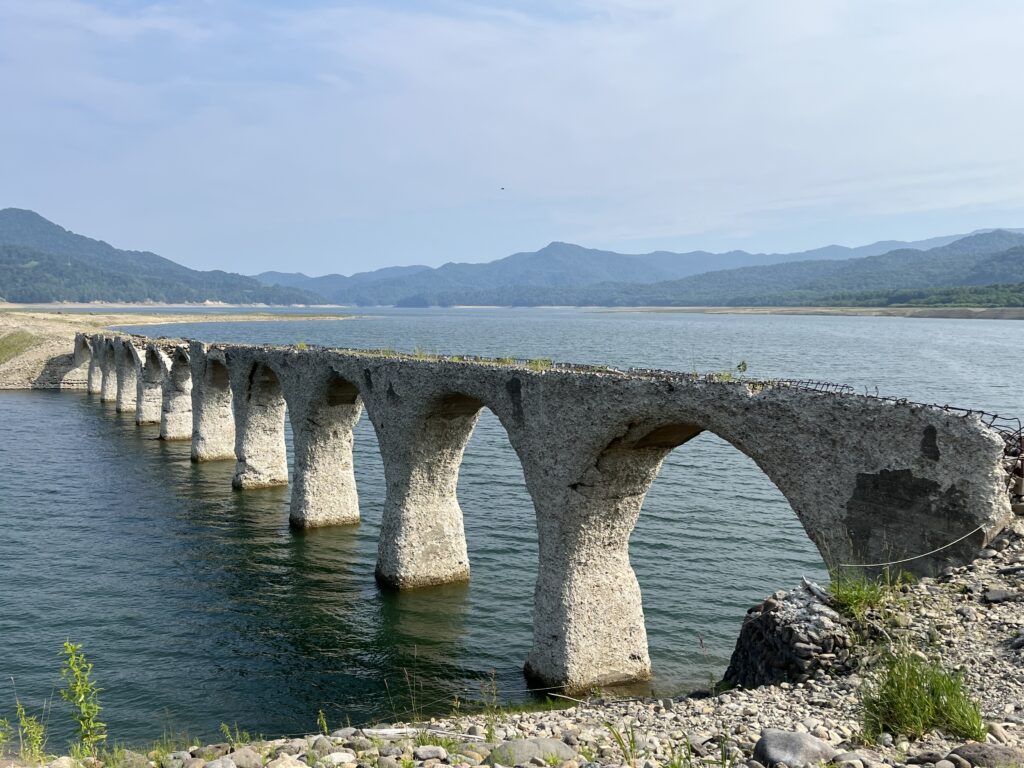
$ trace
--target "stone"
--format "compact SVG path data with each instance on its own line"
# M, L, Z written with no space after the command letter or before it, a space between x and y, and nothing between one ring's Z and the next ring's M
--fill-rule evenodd
M447 750L442 747L434 745L423 745L415 748L413 754L416 760L425 761L430 759L443 760L447 759L448 755Z
M1007 602L1016 602L1024 600L1024 593L1015 590L993 589L989 589L984 592L983 599L986 603L997 604Z
M378 757L377 768L400 768L400 763L395 757L388 755Z
M989 743L968 742L953 749L946 759L950 759L954 755L968 761L973 766L981 768L1000 768L1024 764L1024 749Z
M558 758L560 761L576 759L577 753L561 741L555 739L539 737L530 739L518 739L506 742L493 750L487 758L487 764L494 765L514 766L527 763L533 758L544 760L550 757Z
M236 768L236 765L230 757L224 756L205 763L207 768Z
M290 754L286 753L271 761L267 764L266 768L308 768L304 762L297 759L297 758Z
M934 768L956 768L955 764L949 760L941 759L934 763Z
M352 750L345 749L333 751L322 757L320 762L330 766L338 766L349 763L356 762L356 755Z
M261 768L263 764L262 756L258 752L252 748L247 746L243 746L235 750L229 754L230 758L238 768Z
M334 751L335 747L332 741L323 735L317 735L310 746L310 750L319 757L322 757Z
M343 739L348 739L357 733L357 729L353 727L345 727L334 731L330 734L332 738Z
M821 762L829 762L838 753L831 745L812 735L769 728L765 728L754 749L753 758L769 768L773 768L782 762L790 768L803 768L803 766L815 766Z
M78 768L79 763L69 756L62 756L48 764L50 768Z
M183 768L203 768L207 765L207 761L201 757L193 757L188 760L184 761Z

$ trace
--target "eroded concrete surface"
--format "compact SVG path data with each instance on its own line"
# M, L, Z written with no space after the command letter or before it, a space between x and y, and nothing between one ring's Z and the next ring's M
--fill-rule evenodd
M468 579L470 568L456 488L462 453L484 406L501 421L522 464L535 511L540 551L534 608L534 644L525 668L534 681L575 689L649 677L650 667L640 591L629 560L628 543L646 494L668 452L708 429L751 457L782 492L829 567L896 561L939 550L902 566L916 574L931 574L966 561L1002 529L1011 516L1001 438L976 416L874 398L744 382L716 382L661 375L554 368L541 371L497 363L415 359L354 351L151 342L143 355L117 354L140 340L97 335L76 345L78 364L103 399L116 399L120 380L137 392L136 412L152 413L152 391L141 384L161 372L161 437L192 440L193 460L235 460L234 487L242 490L289 482L284 430L288 418L295 442L290 522L299 527L358 523L359 509L352 464L352 429L364 408L378 436L387 485L376 573L382 583L400 589ZM117 376L118 360L135 359L135 378Z

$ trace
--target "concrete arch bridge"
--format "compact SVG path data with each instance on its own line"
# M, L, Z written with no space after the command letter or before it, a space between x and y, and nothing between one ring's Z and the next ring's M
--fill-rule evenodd
M234 488L245 489L284 484L289 480L284 433L287 418L293 431L294 462L290 522L301 527L353 524L361 517L352 461L352 429L364 409L376 432L385 469L386 489L376 573L382 583L402 589L468 579L470 570L456 486L463 451L484 406L498 416L520 461L536 515L540 561L534 599L534 640L525 670L534 681L573 689L647 678L651 670L639 587L629 561L628 542L646 494L668 452L708 429L753 459L782 492L829 567L896 561L939 550L905 563L907 570L926 575L967 560L1003 528L1011 516L1004 439L975 414L845 393L815 391L781 382L718 381L689 375L446 358L421 359L384 352L229 345L101 334L77 336L74 363L90 392L136 416L136 423L159 423L162 439L190 441L193 461L235 461Z

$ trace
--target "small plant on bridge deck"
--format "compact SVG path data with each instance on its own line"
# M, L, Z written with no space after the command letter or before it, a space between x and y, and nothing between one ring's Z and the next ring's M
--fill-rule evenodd
M927 660L917 653L904 649L889 655L875 680L865 686L863 697L863 730L866 737L873 739L884 731L919 738L932 729L939 729L964 739L985 740L986 730L978 705L965 690L960 674L951 675L936 662Z
M88 661L82 650L82 645L66 640L63 646L64 660L61 672L61 676L67 686L59 692L62 698L74 707L74 718L78 724L78 741L71 746L71 755L77 758L96 755L98 746L107 739L106 725L98 719L101 711L98 695L101 690L92 679L93 664Z
M528 360L527 365L528 369L535 372L541 372L546 370L552 366L553 362L551 358L536 358Z

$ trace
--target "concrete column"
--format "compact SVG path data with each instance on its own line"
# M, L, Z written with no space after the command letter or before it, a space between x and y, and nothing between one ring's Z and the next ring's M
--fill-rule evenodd
M158 424L162 421L164 377L170 372L170 360L160 349L151 344L146 348L142 361L141 370L137 378L137 402L136 425L151 424Z
M352 458L353 436L352 430L361 415L362 407L358 390L353 384L338 376L332 375L315 387L311 397L303 398L301 404L293 398L289 411L292 426L295 468L290 507L290 524L296 527L303 528L359 523L360 515Z
M456 492L459 470L465 446L478 419L482 402L456 394L444 400L413 429L413 433L376 429L384 460L387 488L380 534L376 578L383 584L397 588L408 588L468 580L470 572L462 515Z
M534 610L534 643L525 668L528 678L544 685L562 685L577 692L601 685L648 679L651 671L641 594L629 557L629 540L647 493L669 451L702 432L698 425L679 424L647 431L642 429L618 439L597 455L576 481L567 485L533 469L528 480L537 513L539 561ZM574 457L565 455L569 465Z
M117 388L116 412L135 413L137 409L138 383L138 372L137 355L131 341L126 338L115 341L116 384Z
M189 358L184 348L177 348L170 355L171 367L163 381L160 438L166 440L187 440L191 438L192 430L191 391L192 384Z
M286 406L278 377L271 368L257 363L240 382L232 370L232 382L235 424L235 453L237 461L233 484L234 489L257 488L288 484L288 471L284 429Z
M105 338L102 343L101 350L101 402L116 402L117 396L117 383L116 360L114 348L114 340L110 338Z
M100 394L102 390L102 370L101 366L102 348L102 338L97 335L86 337L86 342L89 352L87 387L88 394Z
M235 423L232 405L232 394L228 372L222 352L216 351L209 355L205 345L193 341L190 347L193 383L192 395L193 423L191 454L192 461L197 462L235 458Z

